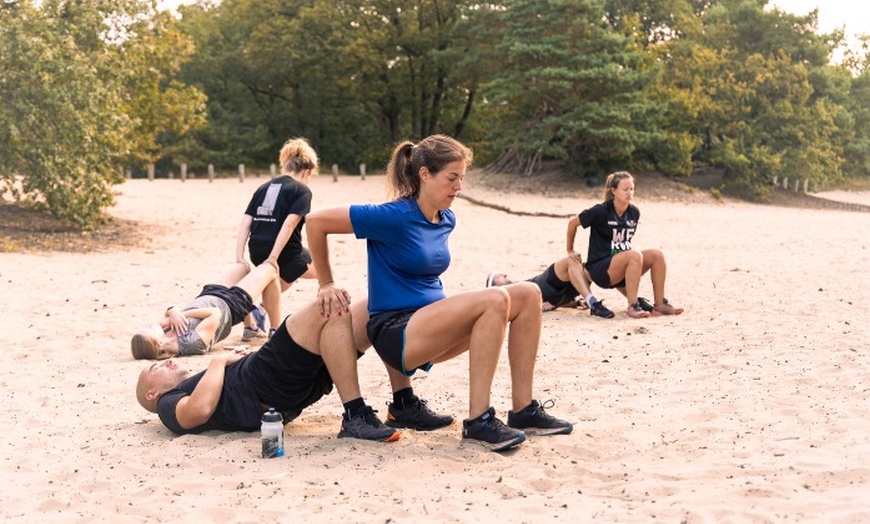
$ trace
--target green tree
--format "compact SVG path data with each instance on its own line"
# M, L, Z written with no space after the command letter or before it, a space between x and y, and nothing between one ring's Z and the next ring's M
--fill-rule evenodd
M182 9L182 28L196 41L196 54L181 76L185 83L195 83L208 94L210 127L198 135L207 152L231 152L239 158L252 157L258 161L271 160L279 144L289 136L307 136L326 160L352 166L358 161L379 162L385 160L392 143L404 137L417 137L437 132L468 134L477 128L469 125L473 112L475 76L468 74L469 63L460 62L469 46L470 35L463 31L473 2L436 0L341 0L336 2L259 0L226 0L215 7L205 4ZM235 140L233 133L247 135Z
M47 0L7 2L0 6L0 87L3 99L0 109L0 186L19 201L43 208L65 221L87 229L100 224L105 209L113 203L112 186L123 181L123 170L129 159L160 155L152 145L156 136L170 128L183 135L184 129L161 121L162 115L193 114L199 97L176 84L146 89L153 72L167 65L151 62L171 56L156 34L159 30L142 31L146 27L156 27L152 2L144 0L82 1Z
M694 124L696 133L704 138L703 147L696 152L696 158L725 168L730 185L764 193L772 178L778 176L798 176L819 182L839 176L842 148L839 141L837 121L843 114L836 78L828 65L832 48L823 36L815 34L815 14L799 17L775 10L767 11L763 0L733 0L714 6L705 19L706 32L695 41L690 43L687 55L698 69L682 68L666 76L670 81L693 86L699 99L707 99L696 106L701 109Z
M630 167L635 149L651 141L656 131L651 124L658 109L642 97L643 87L650 77L639 66L641 56L630 38L610 30L603 22L603 3L596 0L512 0L504 2L502 40L498 48L503 58L503 67L487 93L492 103L498 136L493 141L502 152L494 169L531 172L539 168L541 159L552 158L564 160L576 171L587 176L599 176L615 168Z
M130 161L139 164L156 162L160 157L172 157L181 162L190 162L196 150L190 138L194 131L202 128L206 122L206 95L195 87L181 82L176 78L180 70L193 54L193 42L179 31L177 20L167 12L163 11L139 18L127 27L125 37L120 44L119 59L123 61L123 86L127 94L120 111L129 116L133 125Z
M92 3L46 1L37 6L32 2L5 3L0 9L0 89L3 99L0 109L0 180L15 199L47 209L59 218L82 227L93 227L100 222L103 210L112 203L111 186L123 180L121 159L129 150L129 119L115 110L124 103L115 57L105 42L108 14Z

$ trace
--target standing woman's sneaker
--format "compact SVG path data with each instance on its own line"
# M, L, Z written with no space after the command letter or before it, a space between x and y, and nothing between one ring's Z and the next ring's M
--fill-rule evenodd
M462 438L475 440L491 451L504 451L517 446L526 440L525 432L508 427L495 416L494 408L490 407L481 415L473 419L467 419L463 421L463 427Z
M266 322L268 318L268 315L262 305L257 305L251 312L256 324L257 328L261 331L266 332Z
M573 424L563 420L558 419L546 413L545 406L548 408L554 405L554 401L548 401L543 405L539 404L537 400L533 400L530 405L517 412L509 411L508 418L508 425L513 428L522 430L529 435L545 436L549 435L568 434L572 432L573 428Z

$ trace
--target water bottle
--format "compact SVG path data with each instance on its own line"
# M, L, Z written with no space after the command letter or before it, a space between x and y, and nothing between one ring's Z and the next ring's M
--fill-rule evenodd
M262 453L262 458L275 458L284 456L283 429L283 418L280 412L276 412L275 407L270 407L268 411L264 413L261 419L261 431Z

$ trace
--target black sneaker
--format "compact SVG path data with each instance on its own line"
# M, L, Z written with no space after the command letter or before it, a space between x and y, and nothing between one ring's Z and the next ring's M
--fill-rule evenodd
M513 428L520 429L531 435L544 436L549 435L568 434L572 432L573 426L571 423L558 419L546 413L545 406L540 404L534 399L531 404L518 412L509 411L508 416L508 425ZM546 401L546 408L554 406L554 401Z
M384 442L392 442L400 439L400 433L393 428L388 427L383 424L375 414L375 411L369 406L365 406L365 408L351 417L345 412L342 418L341 429L337 438L354 438Z
M636 303L640 305L641 309L651 314L654 310L654 305L652 304L644 298L639 296Z
M395 403L388 403L388 413L386 425L395 428L407 428L422 431L428 431L450 426L455 422L453 417L448 415L439 415L432 411L427 405L426 401L418 398L416 402L403 408L399 408Z
M615 314L605 306L603 305L603 301L599 300L591 304L590 313L592 316L596 316L607 319L614 318Z
M475 439L490 451L504 451L519 445L527 438L523 431L513 429L507 426L496 417L494 410L491 406L481 415L473 419L467 419L463 421L462 439Z

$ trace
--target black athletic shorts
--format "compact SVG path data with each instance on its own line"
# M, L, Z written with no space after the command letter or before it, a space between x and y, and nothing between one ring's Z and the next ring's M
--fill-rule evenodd
M278 259L279 273L280 278L288 283L293 283L303 275L308 270L308 266L312 261L309 251L304 246L301 250L291 253L282 252ZM267 259L271 252L272 247L265 248L253 247L249 245L249 249L251 260L254 265L260 265Z
M534 283L540 288L542 295L542 300L550 304L555 307L560 307L567 303L576 299L579 293L570 282L565 282L560 280L555 273L554 264L551 264L544 272L539 275L528 280L530 282Z
M586 268L593 282L597 285L605 289L618 288L625 288L625 281L624 279L615 284L611 284L608 272L612 257L608 257L592 263L587 263Z
M236 286L229 288L219 284L206 284L199 296L204 296L204 295L217 297L226 303L230 311L231 317L231 325L235 325L242 322L245 316L254 309L252 299L248 292L243 289Z
M252 384L261 403L275 408L282 413L285 424L298 417L301 412L329 393L333 387L333 382L322 357L307 350L296 343L288 332L285 320L272 336L258 351L258 356L250 363Z
M404 363L404 353L405 329L411 317L417 310L407 310L403 311L390 311L371 316L367 324L367 334L373 346L381 359L395 369L407 376L413 375L418 368L428 372L432 368L432 363L428 362L410 371L406 370Z

